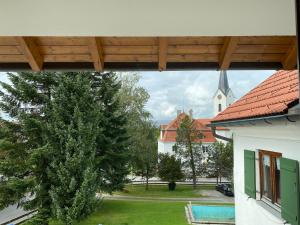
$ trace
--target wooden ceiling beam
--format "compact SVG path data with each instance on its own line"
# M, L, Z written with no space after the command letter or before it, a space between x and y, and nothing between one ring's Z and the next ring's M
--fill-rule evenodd
M296 68L297 64L297 44L296 40L295 40L289 50L286 54L282 61L282 63L283 69L287 70L291 70Z
M43 58L39 51L38 47L35 43L32 37L17 37L15 38L20 47L20 49L26 58L29 64L33 71L37 72L42 70L43 66Z
M168 43L168 39L165 37L159 37L158 40L159 44L158 55L158 67L159 71L161 71L166 70L167 64L167 57Z
M95 71L100 72L104 70L104 53L101 41L102 40L98 37L89 37L88 40L88 45L92 60L94 65Z
M225 37L225 41L223 46L221 50L219 61L219 65L221 70L225 70L229 68L230 66L231 61L231 57L235 50L238 45L239 37Z

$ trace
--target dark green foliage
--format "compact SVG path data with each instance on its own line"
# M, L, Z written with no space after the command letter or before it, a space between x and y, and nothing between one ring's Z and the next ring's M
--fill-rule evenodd
M217 177L217 181L223 177L229 179L227 180L232 180L233 178L233 143L229 142L225 144L222 142L216 142L210 147L208 159L208 170L209 176Z
M98 74L94 80L94 87L96 90L97 100L101 107L102 118L100 122L100 126L101 128L96 140L96 167L98 170L98 174L102 176L97 178L100 180L101 190L111 193L113 191L123 189L127 174L128 174L128 162L129 158L128 143L128 136L126 127L127 125L127 116L124 112L121 106L119 93L121 86L121 84L114 73L105 73L103 74Z
M202 143L198 141L204 136L197 128L194 120L190 116L186 115L181 122L180 126L177 130L176 143L174 150L175 150L176 155L182 159L183 166L187 177L192 178L193 182L193 187L196 188L197 176L201 174L202 170L201 167L203 156Z
M74 221L84 218L94 210L96 201L95 196L97 185L97 175L95 169L95 157L97 130L99 126L101 116L100 111L100 107L97 107L96 98L91 87L92 82L89 78L88 74L68 73L62 73L58 80L59 85L54 90L53 99L51 103L51 109L48 127L48 141L47 148L53 158L51 164L49 172L52 183L50 193L53 201L52 208L55 216L66 224L73 224Z
M126 124L127 116L120 105L119 97L120 84L113 73L100 74L88 73L25 73L8 74L12 84L1 83L2 87L0 109L9 116L10 121L1 121L0 128L0 174L4 175L4 182L0 182L0 208L13 203L21 203L27 209L37 209L38 213L28 224L48 224L48 220L53 214L68 224L89 214L93 209L96 187L109 192L123 187L128 170L128 156ZM30 199L23 197L30 195Z
M164 181L173 182L175 182L184 178L184 175L181 169L181 161L174 156L176 155L171 155L167 153L165 154L159 154L158 172L158 176Z
M9 77L12 84L1 83L2 89L0 93L1 98L0 107L2 111L8 115L11 119L10 121L2 121L1 126L0 154L1 159L0 174L4 175L4 181L0 185L0 196L4 196L1 200L1 208L13 203L21 203L27 209L38 209L38 213L37 217L41 220L36 224L47 224L51 211L50 212L51 199L48 192L51 184L47 174L48 167L50 162L48 153L44 147L46 143L44 135L48 118L47 112L51 98L53 85L56 85L57 73L37 73L24 72L17 74L10 73ZM25 200L25 194L33 194L34 192L35 196Z
M136 141L137 141L134 145L134 151L132 155L132 161L133 171L135 175L141 176L146 178L146 190L148 190L148 182L150 178L156 175L158 155L157 157L157 148L158 130L151 120L145 120L140 123L137 132Z

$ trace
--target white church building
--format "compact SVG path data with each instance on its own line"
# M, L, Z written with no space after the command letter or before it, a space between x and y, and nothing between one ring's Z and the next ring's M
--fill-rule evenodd
M300 177L299 172L300 150L300 118L299 95L299 83L297 71L278 71L219 114L213 120L211 125L216 127L220 126L229 128L233 134L234 156L234 181L236 225L276 225L281 224L300 225L300 188L299 183Z
M215 116L219 113L224 110L233 103L235 99L232 91L229 86L227 75L227 72L224 70L223 69L220 73L219 82L218 88L213 97L214 112L214 116Z
M227 128L221 127L217 127L213 129L209 126L211 122L212 118L193 118L192 111L187 114L184 112L178 111L176 118L172 120L169 124L160 125L160 136L158 142L158 153L168 153L173 154L173 149L176 142L176 134L182 120L186 115L188 115L192 117L196 126L199 130L204 136L202 139L196 140L196 142L201 142L204 153L208 151L208 146L218 141L225 141L214 137L214 132L219 135L229 138L231 137L231 131ZM213 108L214 116L216 115L224 109L225 109L234 102L234 96L232 91L229 86L227 75L226 71L221 71L220 73L218 89L217 90L213 97Z

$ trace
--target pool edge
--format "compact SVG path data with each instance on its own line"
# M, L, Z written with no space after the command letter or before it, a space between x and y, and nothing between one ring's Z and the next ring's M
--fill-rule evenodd
M186 215L187 213L186 217L187 215L188 224L226 224L235 225L235 222L228 222L212 221L195 221L192 211L192 204L190 201L186 207L185 205L186 211ZM219 206L221 205L217 205L215 206Z

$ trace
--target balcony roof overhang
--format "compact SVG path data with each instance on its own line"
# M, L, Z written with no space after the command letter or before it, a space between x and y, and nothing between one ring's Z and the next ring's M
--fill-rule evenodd
M3 0L0 4L0 71L31 69L35 71L46 70L78 69L113 70L161 70L214 69L296 69L296 40L295 11L294 0L191 0L187 1L177 0L91 0L63 1L59 0L45 1L29 0L25 1L13 0Z

